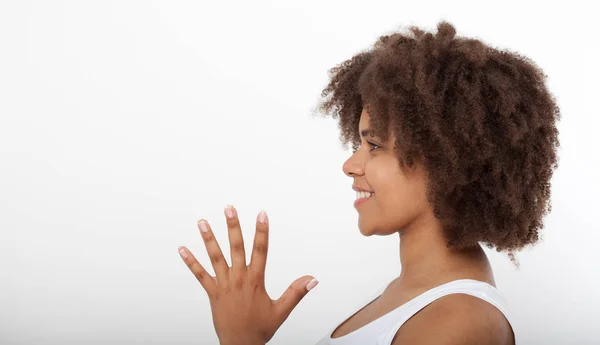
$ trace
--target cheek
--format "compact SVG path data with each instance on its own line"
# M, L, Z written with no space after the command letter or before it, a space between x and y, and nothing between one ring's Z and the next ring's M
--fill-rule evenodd
M411 196L410 190L406 186L400 185L395 185L395 186L387 188L382 192L377 201L384 214L391 216L399 216L406 213L410 211L412 205L414 205L414 200Z
M401 201L411 194L411 185L404 173L396 165L395 161L373 167L367 173L368 179L376 194L380 196L382 200L380 200L386 204L395 204Z
M365 221L372 222L376 222L377 226L386 229L405 225L419 215L423 208L424 189L423 180L418 172L410 171L406 172L402 170L393 156L380 157L375 158L365 166L365 174L368 182L375 192L375 207L376 217L366 217Z
M374 186L378 208L380 209L383 220L389 224L398 224L407 222L418 214L421 203L422 195L420 188L417 181L409 181L401 171L391 171L384 175L383 172L376 174L377 180L382 182Z

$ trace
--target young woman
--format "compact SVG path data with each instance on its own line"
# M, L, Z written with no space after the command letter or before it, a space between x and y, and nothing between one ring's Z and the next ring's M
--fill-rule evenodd
M353 153L343 166L344 173L352 179L357 195L355 206L359 215L359 230L364 235L400 235L401 273L376 298L333 328L318 344L359 344L514 345L518 338L501 293L496 289L492 269L481 244L506 252L515 264L514 252L537 242L543 218L550 209L550 180L557 163L558 132L555 125L560 115L554 98L545 86L545 75L533 62L522 56L488 47L479 40L457 37L454 26L442 20L435 35L411 26L409 34L396 33L380 37L371 49L360 53L331 70L331 81L321 96L329 96L318 108L338 119L343 143L353 145ZM259 213L250 264L246 264L244 246L235 208L227 207L226 214L233 266L228 266L207 222L202 220L198 223L217 277L211 277L184 246L179 253L209 295L216 332L222 345L265 344L316 282L310 275L296 280L278 300L272 300L264 289L264 272L268 243L268 221L265 212Z

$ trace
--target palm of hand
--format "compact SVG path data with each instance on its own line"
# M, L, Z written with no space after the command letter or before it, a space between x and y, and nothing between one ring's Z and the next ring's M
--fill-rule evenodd
M269 227L267 215L262 211L257 220L256 231L250 264L246 266L246 257L240 225L236 210L231 206L225 209L231 252L232 265L229 267L208 223L204 220L199 220L198 225L216 276L212 277L185 247L179 247L181 256L191 271L201 284L209 297L214 325L221 344L263 344L269 341L281 325L310 289L316 285L316 281L310 276L304 276L293 282L279 299L273 301L266 292L264 275L268 248L268 237Z

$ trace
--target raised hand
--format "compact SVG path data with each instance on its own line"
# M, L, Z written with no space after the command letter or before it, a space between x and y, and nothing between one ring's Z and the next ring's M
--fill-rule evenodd
M229 237L232 266L229 267L209 224L204 219L197 222L215 273L215 278L209 274L186 247L178 247L181 257L206 291L210 301L214 326L221 345L250 345L267 343L310 289L317 285L317 280L310 276L304 276L293 282L279 299L273 301L268 295L265 288L265 271L268 247L269 224L267 214L263 210L257 217L256 230L250 264L246 266L246 255L237 212L233 206L228 206L225 210Z

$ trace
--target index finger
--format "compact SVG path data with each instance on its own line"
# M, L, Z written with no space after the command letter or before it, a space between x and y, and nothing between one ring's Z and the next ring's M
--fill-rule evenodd
M264 276L265 272L268 248L268 242L269 228L268 217L265 211L261 211L257 217L256 230L254 240L254 242L249 270L250 274L262 281L264 281Z

